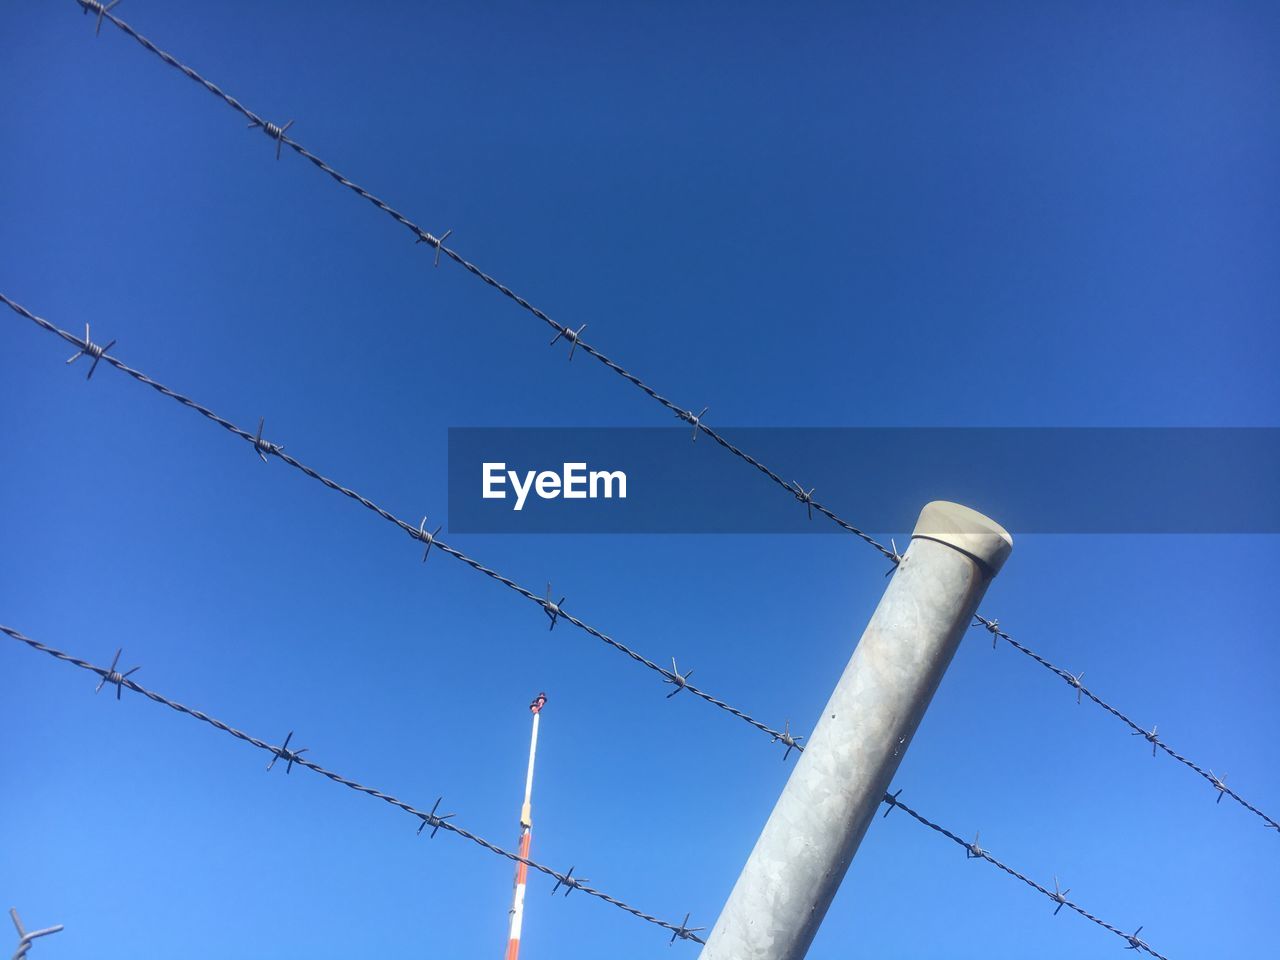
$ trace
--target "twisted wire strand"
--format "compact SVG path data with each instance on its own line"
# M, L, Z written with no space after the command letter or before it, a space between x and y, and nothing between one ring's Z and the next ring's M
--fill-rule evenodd
M1218 777L1169 746L1157 736L1154 728L1150 731L1144 729L1123 712L1102 698L1082 683L1080 678L1083 674L1073 675L1016 640L998 626L998 621L978 616L972 626L986 628L992 635L1001 639L1062 679L1080 694L1128 726L1133 735L1141 736L1153 745L1153 750L1162 751L1173 759L1192 770L1209 783L1219 794L1219 800L1223 796L1229 797L1264 821L1268 828L1280 831L1280 823L1249 802L1225 784L1223 778Z
M987 851L978 846L976 841L966 841L951 831L928 819L899 799L897 794L886 794L882 801L887 807L885 816L895 808L901 809L913 819L964 848L969 857L985 860L1015 879L1019 880L1061 906L1065 906L1086 919L1125 940L1130 948L1147 953L1158 960L1168 960L1134 934L1127 934L1119 928L1099 918L1066 898L1064 894L1050 890L994 857Z
M522 863L572 889L576 889L616 907L638 918L668 930L676 937L700 943L705 942L683 924L673 924L646 913L573 877L499 846L434 812L419 809L396 797L336 773L284 747L277 747L242 731L202 711L173 700L107 668L101 667L35 640L6 625L0 624L0 631L17 641L56 659L96 674L106 682L138 693L150 700L200 721L232 737L298 766L304 767L334 782L403 810L429 826L453 833L515 863Z
M416 541L427 543L536 604L553 616L552 624L562 619L661 676L664 680L743 721L781 743L782 733L739 709L688 682L685 677L660 665L600 630L456 548L402 519L355 491L329 478L284 451L281 446L262 440L261 435L249 432L188 397L173 390L126 364L115 356L100 351L101 361L187 407L253 446L261 456L274 456L324 486L354 501L398 528ZM85 348L86 342L33 313L0 292L0 301L16 313L78 348Z
M263 128L280 144L288 147L341 185L367 201L411 232L417 241L428 245L541 321L572 344L636 387L676 416L692 424L696 432L703 433L728 452L751 466L793 497L797 495L797 487L760 461L738 447L687 409L682 408L601 351L582 340L578 332L560 323L525 298L443 243L443 239L424 229L406 215L340 172L278 127L259 115L192 68L158 46L96 0L75 0L84 9L111 23L165 63L195 82L248 120L251 125ZM894 564L899 560L896 553L810 496L798 498L845 530L857 536Z

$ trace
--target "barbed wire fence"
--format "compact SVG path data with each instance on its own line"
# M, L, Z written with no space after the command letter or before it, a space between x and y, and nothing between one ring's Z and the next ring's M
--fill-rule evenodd
M741 449L703 421L708 407L697 413L676 404L640 378L582 339L585 323L574 329L563 325L444 244L452 230L437 237L341 173L286 134L294 121L279 126L261 117L187 65L155 45L110 11L117 3L75 0L85 13L95 15L97 32L106 20L165 62L216 96L275 141L277 159L284 145L412 232L417 241L434 250L437 265L442 254L534 316L555 332L551 345L565 340L570 361L578 349L606 366L691 427L694 441L701 433L788 493L812 516L814 510L874 548L895 566L901 560L896 548L886 547L815 499L814 490L781 475ZM416 527L287 454L281 445L263 439L263 420L253 434L109 355L115 340L101 346L92 341L87 324L83 341L0 294L0 299L14 311L74 346L78 352L68 362L87 356L89 378L102 361L189 408L251 444L260 458L276 457L316 481L364 506L424 545L425 561L433 546L542 607L553 629L562 619L660 675L673 694L684 690L740 719L784 746L787 755L805 738L791 735L789 721L780 731L692 685L674 662L670 671L565 611L563 598L553 602L550 583L543 597L438 539L439 527L428 533L426 518ZM9 636L67 662L98 674L104 684L135 691L273 754L272 764L285 759L287 770L297 763L345 786L378 798L418 817L424 826L452 831L515 862L522 859L449 822L447 815L421 811L390 796L321 768L287 746L275 747L143 688L115 668L100 668L29 639L11 628L0 627ZM1153 727L1149 732L1081 683L1082 674L1071 674L1005 633L996 619L978 616L973 626L988 629L995 643L1002 639L1068 683L1082 696L1106 710L1152 744L1153 756L1160 749L1204 778L1222 797L1227 795L1279 832L1280 824L1224 784L1222 779L1166 745ZM1058 911L1064 906L1125 940L1128 947L1161 958L1137 934L1127 934L1070 902L1055 883L1053 892L998 860L974 841L970 843L917 813L892 794L885 797L886 814L900 808L921 824L965 847L967 857L985 860L1056 902ZM571 890L580 889L674 933L672 939L700 941L686 919L679 925L660 920L585 886L585 882L531 861L523 861Z
M455 814L438 812L443 796L437 799L431 810L420 809L387 793L336 773L303 756L307 748L289 748L294 734L291 730L279 747L246 733L200 710L190 707L143 686L129 676L137 667L123 673L117 669L121 651L117 650L111 668L100 667L31 638L12 627L0 623L0 631L11 638L60 661L93 673L101 677L95 693L107 686L115 687L117 700L124 689L138 693L150 700L204 723L223 733L272 755L268 771L279 761L284 761L287 773L295 766L311 770L333 782L396 807L419 820L418 834L430 828L432 838L440 829L452 833L510 861L521 863L555 880L558 887L564 887L567 893L577 890L610 904L635 917L663 928L672 933L672 938L703 942L696 934L700 928L687 927L688 915L682 924L673 924L644 912L589 885L587 878L572 876L573 870L562 872L508 850L472 832L453 821Z
M141 685L129 677L138 667L122 672L118 668L122 650L117 650L110 667L98 666L34 639L7 625L0 624L0 632L32 649L99 676L96 692L114 686L118 700L123 690L130 690L272 755L266 769L270 771L279 760L284 762L288 773L295 765L317 773L331 781L394 806L419 820L418 834L429 828L433 837L440 829L453 833L509 861L522 863L557 882L552 893L563 887L567 893L579 890L672 933L671 943L680 938L700 944L706 942L696 934L706 928L688 926L690 913L678 924L659 919L591 886L586 878L573 876L576 865L564 873L500 847L453 822L453 813L439 814L440 796L430 811L419 809L396 797L332 771L301 755L308 749L290 748L294 731L290 731L279 747L250 735L198 709L192 708ZM1063 906L1126 941L1128 946L1161 960L1168 960L1138 937L1141 927L1129 935L1066 898L1067 890L1060 890L1056 880L1052 891L1004 863L979 845L977 836L972 843L930 820L900 800L901 791L883 796L884 816L899 808L914 820L965 848L967 858L984 860L1057 903L1056 914Z
M785 477L742 449L704 421L708 406L697 413L681 406L582 338L585 322L575 329L564 325L444 243L452 229L438 236L416 224L411 218L342 173L286 133L294 123L293 119L280 126L265 119L188 65L162 49L112 12L117 3L102 4L99 0L74 0L86 13L95 15L97 32L106 20L167 64L195 82L248 120L250 127L260 129L275 142L278 160L285 145L338 183L365 200L413 234L415 241L433 249L437 266L441 254L545 324L554 334L551 345L563 340L569 345L569 360L580 349L692 427L693 439L703 434L740 461L752 467L805 508L810 519L815 512L865 542L896 567L901 558L895 547L883 544L815 498L815 489ZM1154 730L1148 732L1078 682L1082 673L1073 675L1000 630L995 635L1069 683L1072 687L1206 780L1218 793L1218 802L1225 795L1262 819L1268 828L1280 831L1280 823L1227 787L1223 779L1186 758L1157 739ZM677 674L640 659L675 683ZM980 624L999 623L998 619L979 617ZM775 736L778 731L756 724L762 731Z
M106 351L116 342L101 347L91 339L88 325L83 341L0 293L0 301L18 314L77 348L67 364L86 356L90 361L86 379L90 378L101 361L191 409L249 443L264 463L270 455L282 460L309 477L354 500L425 545L424 562L433 546L543 607L553 626L562 618L629 655L632 660L663 674L665 681L675 687L671 695L686 689L766 734L785 747L784 759L791 750L803 751L802 736L792 735L789 722L778 732L740 710L697 690L688 681L689 672L667 671L563 610L564 597L553 603L549 589L546 597L541 597L438 539L437 533L427 532L425 520L416 528L360 494L332 480L283 451L283 446L263 439L263 421L254 435L200 404L124 363ZM287 749L293 733L279 749L242 733L203 714L147 690L128 678L132 670L122 674L117 670L119 650L110 668L101 668L33 640L8 627L0 626L0 632L58 659L98 674L103 678L99 685L114 684L118 695L126 688L199 719L258 747L272 751L291 766L298 763L336 781L421 815L401 802L300 759L299 751ZM981 858L1111 932L1125 938L1131 946L1166 960L1134 934L1128 935L1040 885L995 858L976 844L963 843L956 834L921 816L897 798L899 794L885 794L886 814L898 807L943 836L964 844L971 857ZM599 893L595 895L668 929L689 931L687 915L679 929ZM448 828L506 857L519 858L478 838L452 827ZM530 861L529 865L551 877L560 878L554 871ZM683 940L695 938L678 934Z

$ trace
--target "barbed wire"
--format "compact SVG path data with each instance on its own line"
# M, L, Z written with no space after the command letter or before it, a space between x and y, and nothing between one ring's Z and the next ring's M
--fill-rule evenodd
M0 624L0 632L36 651L99 676L96 693L106 686L114 686L119 700L121 691L128 689L271 754L268 771L279 761L285 761L287 774L296 765L310 770L336 783L375 798L409 813L420 821L418 834L430 827L432 837L441 829L458 835L510 861L523 863L556 881L556 889L579 890L673 933L672 940L684 939L705 943L697 934L706 928L688 927L689 914L678 925L661 920L588 885L587 880L573 876L574 867L564 873L500 847L454 822L455 813L439 813L440 797L428 812L382 791L340 775L303 756L307 748L289 748L295 731L290 731L280 746L261 740L201 711L160 694L129 678L139 667L123 672L117 670L122 651L117 650L109 667L101 667L34 639L7 625ZM995 857L979 845L977 836L971 843L919 813L900 799L902 790L883 796L884 816L900 808L915 820L966 849L966 857L983 859L1046 896L1061 908L1066 907L1125 940L1131 948L1144 951L1160 960L1166 959L1138 937L1142 926L1131 935L1104 921L1065 897L1069 890L1059 890L1056 879L1053 892ZM33 937L61 928L29 935Z
M967 858L985 860L1012 877L1036 890L1058 905L1054 915L1065 906L1091 922L1125 940L1128 948L1147 953L1158 960L1168 960L1138 936L1143 928L1139 926L1133 934L1127 934L1119 928L1099 918L1065 897L1070 890L1059 889L1056 876L1052 891L999 860L979 845L979 837L976 833L973 842L966 841L951 831L928 819L899 799L902 789L892 794L886 793L881 802L888 808L883 812L885 817L895 809L901 809L916 821L965 848Z
M569 344L569 360L579 348L691 426L694 440L703 433L732 455L751 466L804 506L810 519L815 511L874 548L895 566L902 560L895 546L887 547L814 498L814 488L807 489L796 480L789 481L703 422L708 406L696 414L672 401L642 379L581 338L585 323L572 330L444 244L451 230L438 237L424 229L400 211L339 172L286 133L293 121L280 127L262 118L205 77L156 45L110 11L115 4L104 4L96 0L76 0L86 13L96 13L98 31L105 18L167 64L193 80L249 120L251 127L259 127L276 142L278 158L282 144L289 147L336 181L369 202L414 234L417 241L435 249L437 266L441 253L554 330L552 345L563 339ZM1280 830L1280 824L1225 786L1224 780L1171 750L1090 692L1089 697L1180 761L1198 773L1223 795L1228 795L1261 818L1271 827ZM1071 682L1071 676L1022 644L1013 644L1037 662ZM667 674L666 679L681 688L678 674Z
M681 673L674 668L669 670L565 610L563 597L553 603L549 583L546 596L542 597L438 538L438 531L427 531L426 517L416 526L398 517L357 492L325 476L284 451L283 446L263 438L264 421L260 420L256 433L250 433L206 407L158 382L106 352L115 341L104 348L91 341L88 323L83 341L0 293L0 301L16 313L77 348L77 352L68 363L85 355L93 359L90 374L101 361L198 413L251 445L263 461L273 456L334 491L356 502L398 528L415 540L425 544L424 562L432 547L458 560L541 607L550 620L551 630L562 619L659 675L678 692L683 690L745 722L788 748L800 749L788 731L779 731L689 682L690 672Z
M1225 784L1225 775L1219 776L1197 764L1168 745L1159 737L1157 727L1146 730L1117 708L1100 697L1082 683L1083 672L1074 675L1058 666L1018 641L1000 628L999 621L976 615L971 627L983 627L993 636L993 647L997 639L1004 640L1016 649L1058 676L1077 692L1077 703L1084 696L1129 727L1131 735L1140 736L1152 744L1152 755L1162 751L1206 780L1218 793L1218 804L1224 796L1229 796L1243 807L1262 819L1268 828L1280 831L1280 823L1246 800Z
M412 233L416 241L436 250L436 264L442 254L554 330L553 344L563 339L570 345L569 358L579 349L643 392L678 418L692 425L694 439L702 433L733 455L754 468L805 506L810 517L816 511L865 542L896 566L900 556L814 498L814 489L805 490L798 482L788 480L756 458L737 446L703 421L707 408L696 414L669 399L637 375L582 339L583 324L575 330L561 323L444 243L451 230L438 237L420 226L406 215L340 172L286 133L294 120L280 126L266 120L192 68L158 46L110 11L115 4L104 4L96 0L75 0L85 12L95 14L99 31L103 20L110 22L164 62L198 84L248 120L250 127L262 129L275 143L277 159L282 146L286 146L321 170L336 182L370 203Z
M97 14L97 31L105 18L168 65L180 71L248 119L250 126L262 129L276 144L277 159L283 144L411 231L417 240L435 249L437 266L441 253L556 331L551 343L564 339L570 346L570 361L578 347L693 427L693 439L703 432L725 450L750 465L804 505L811 518L814 510L873 547L896 566L901 558L896 549L883 545L815 499L813 487L807 490L797 481L788 481L703 422L707 407L696 414L668 399L640 378L582 339L585 322L575 330L559 322L444 244L452 229L438 237L414 223L411 219L332 167L286 134L294 121L279 126L259 116L203 76L156 45L109 11L116 3L103 4L97 0L76 0L86 13ZM564 612L548 595L543 599L441 543L440 548L543 606L553 626L561 617L659 673L678 690L686 689L767 733L790 749L802 749L787 732L781 733L693 687L678 670L668 671ZM1153 753L1159 748L1196 772L1219 791L1218 801L1227 794L1280 832L1280 824L1226 786L1224 779L1192 762L1160 741L1154 728L1148 732L1080 684L1079 675L1071 675L1002 632L991 631L1068 682L1153 744ZM338 485L283 454L278 446L261 441L261 425L253 444L263 458L272 453L335 490L363 504L427 543L427 553L435 540L421 525L417 530L351 491ZM245 439L251 439L246 432L108 357L109 362L175 399L180 400ZM87 328L83 343L48 325L94 359L88 376L112 344L99 348L90 341ZM999 622L978 617L983 624Z
M443 243L452 230L437 238L395 208L346 177L285 133L293 121L281 126L270 123L177 58L164 51L109 11L114 4L105 5L95 0L75 0L88 13L96 13L98 30L105 18L153 54L200 85L250 121L250 126L262 128L277 143L277 157L281 145L286 145L338 182L369 202L412 232L418 241L435 248L437 264L441 253L556 331L552 345L562 339L570 344L569 359L580 348L679 418L693 425L694 440L701 432L738 459L750 465L805 506L810 518L815 511L867 543L896 566L901 558L896 548L885 546L814 498L814 488L805 489L798 481L788 481L758 459L744 451L703 421L707 406L697 414L676 404L639 377L581 338L585 323L575 330L559 322ZM1152 739L1153 743L1201 775L1222 795L1227 795L1262 818L1270 827L1280 830L1280 824L1227 788L1221 779ZM1070 681L1070 676L1022 644L1013 644L1037 662ZM696 688L684 686L677 673L672 674L640 657L636 659L665 674L666 680L701 696ZM1089 697L1151 740L1152 736L1090 692ZM742 717L785 744L783 738L747 717ZM553 627L558 615L549 607ZM607 636L593 634L608 643ZM594 633L582 623L575 624ZM734 713L733 708L716 703Z
M185 705L141 685L116 669L120 654L118 650L111 668L100 667L29 637L12 627L0 623L0 632L25 645L61 661L99 675L98 691L105 685L115 686L117 693L126 689L202 722L226 734L272 755L268 771L279 761L285 761L287 773L295 766L306 768L336 783L380 800L415 817L420 821L419 834L429 827L432 836L440 830L452 833L513 862L521 863L553 879L568 892L579 890L672 933L672 940L681 939L705 943L696 933L703 929L687 927L688 914L683 922L676 924L657 918L589 885L586 880L559 871L499 846L453 822L454 813L439 814L440 797L430 811L420 809L394 796L336 773L303 756L307 749L289 749L293 731L289 733L282 745L276 746L246 733L202 711ZM27 935L33 937L54 930Z

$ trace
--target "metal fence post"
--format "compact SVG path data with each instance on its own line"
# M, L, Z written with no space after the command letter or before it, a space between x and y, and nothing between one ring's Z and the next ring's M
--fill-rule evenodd
M858 846L985 591L1012 549L1012 539L1003 528L978 512L954 503L934 502L924 506L910 543L753 849L701 953L701 960L799 960L805 956Z

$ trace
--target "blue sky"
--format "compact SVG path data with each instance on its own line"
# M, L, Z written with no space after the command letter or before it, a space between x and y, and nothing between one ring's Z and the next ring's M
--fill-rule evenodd
M1279 16L1269 5L815 5L796 12L763 5L162 4L130 0L116 12L322 155L567 324L718 425L1275 425ZM137 680L269 740L294 735L318 762L424 806L441 793L462 824L514 845L531 695L548 690L535 805L534 856L662 917L711 925L789 770L763 736L656 679L454 562L421 553L383 523L109 369L65 368L66 347L15 316L0 322L0 622L101 664L121 645ZM92 329L126 361L285 445L288 451L407 517L444 512L448 426L668 425L669 415L595 363L566 359L536 322L324 178L128 39L61 2L9 4L0 74L0 290L69 330ZM511 870L456 837L415 838L413 820L302 771L265 773L262 755L137 697L93 696L94 678L8 643L0 648L7 775L0 801L0 906L67 930L33 948L37 956L488 956L503 949ZM1280 837L1141 741L1024 657L969 634L898 775L905 801L1045 883L1056 873L1081 904L1175 958L1241 954L1271 942ZM1276 537L1024 536L982 609L1275 815L1280 799L1275 701ZM674 655L711 691L776 724L811 725L884 586L882 559L852 536L468 536L455 544L534 589L551 580L575 613L661 662ZM1123 945L897 814L871 829L810 956L994 957L1107 955ZM526 957L643 957L666 950L661 932L587 897L552 898L534 877L524 935ZM826 490L831 506L857 522L857 497Z

